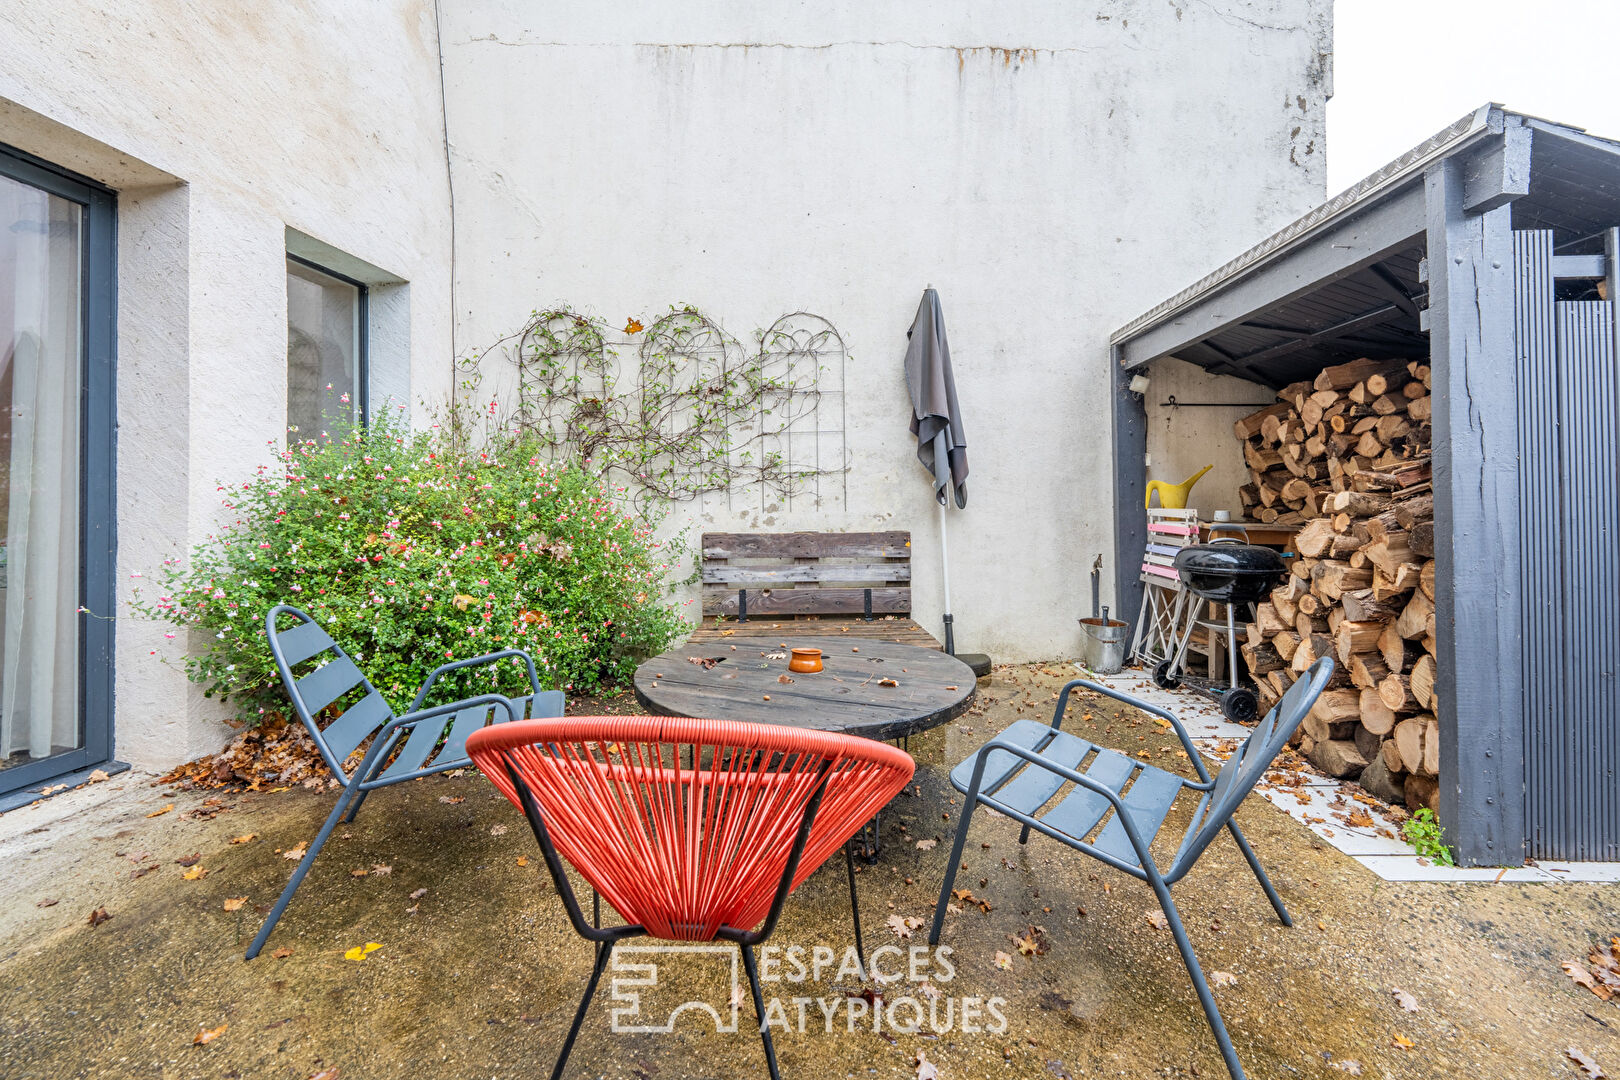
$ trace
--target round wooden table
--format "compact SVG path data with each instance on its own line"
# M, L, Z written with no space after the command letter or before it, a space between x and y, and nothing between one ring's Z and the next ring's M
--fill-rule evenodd
M964 713L976 695L976 677L967 665L940 650L873 640L832 637L802 637L785 631L781 637L687 644L643 663L635 672L634 685L638 701L651 712L666 715L768 722L854 734L879 740L898 739L936 726ZM788 671L790 648L819 648L823 654L823 670L814 674ZM718 661L706 667L693 659Z

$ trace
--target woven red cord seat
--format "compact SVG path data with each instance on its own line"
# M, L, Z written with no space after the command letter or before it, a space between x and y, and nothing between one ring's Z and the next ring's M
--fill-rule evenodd
M752 947L769 935L786 897L910 782L915 767L910 756L894 746L855 736L766 724L668 717L616 716L509 722L472 733L466 743L468 755L499 789L528 816L577 933L599 944L595 969L552 1077L559 1076L615 941L641 935L684 941L732 940L740 944L758 1012L763 1016ZM625 926L598 928L585 923L557 856L561 855L627 921ZM761 1026L772 1077L778 1075L768 1031Z

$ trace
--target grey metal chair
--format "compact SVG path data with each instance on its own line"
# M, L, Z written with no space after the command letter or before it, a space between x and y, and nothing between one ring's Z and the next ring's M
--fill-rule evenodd
M1229 831L1285 927L1293 925L1288 912L1232 816L1301 723L1333 674L1333 660L1325 656L1294 684L1212 779L1181 722L1172 713L1091 681L1074 679L1063 688L1050 726L1026 719L1016 722L951 771L951 784L967 796L929 934L930 945L937 945L974 808L981 803L1022 823L1020 843L1027 842L1031 828L1152 886L1233 1080L1244 1080L1243 1070L1170 894L1220 832ZM1199 778L1196 783L1059 730L1071 691L1078 687L1121 701L1168 722L1178 735ZM1162 870L1149 850L1175 800L1184 790L1201 793L1191 821L1171 864ZM1072 785L1061 800L1047 808L1066 783Z
M342 648L304 610L280 604L266 613L265 624L270 650L297 715L305 725L334 777L344 779L339 798L246 952L245 960L256 957L339 820L352 821L371 790L471 765L464 745L469 735L493 722L562 717L566 698L561 691L541 691L532 658L525 651L510 649L441 665L428 675L407 712L399 717ZM435 681L451 672L508 658L522 658L526 665L531 694L516 698L490 693L426 709L422 708ZM372 742L359 764L347 772L344 763L369 736ZM322 727L316 719L336 703L342 711ZM293 669L314 664L313 669L296 678ZM297 621L281 630L278 622L286 616Z

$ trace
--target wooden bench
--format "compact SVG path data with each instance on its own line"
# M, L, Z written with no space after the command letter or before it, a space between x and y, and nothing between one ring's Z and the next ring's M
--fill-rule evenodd
M801 633L812 629L819 636L838 635L895 642L939 649L941 644L911 618L911 545L908 531L863 533L704 533L701 540L702 624L692 635L692 641L781 636L786 623Z

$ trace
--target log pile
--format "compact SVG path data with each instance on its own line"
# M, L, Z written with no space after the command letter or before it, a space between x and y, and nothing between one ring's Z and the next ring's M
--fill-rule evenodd
M1359 781L1371 794L1413 808L1437 805L1438 744L1435 692L1433 498L1430 483L1430 371L1425 363L1363 359L1324 369L1314 380L1290 385L1278 393L1278 402L1235 423L1252 479L1240 491L1246 518L1268 523L1299 525L1289 578L1258 606L1255 621L1247 625L1242 654L1267 710L1317 658L1332 654L1338 662L1334 678L1296 735L1301 753L1329 775Z

